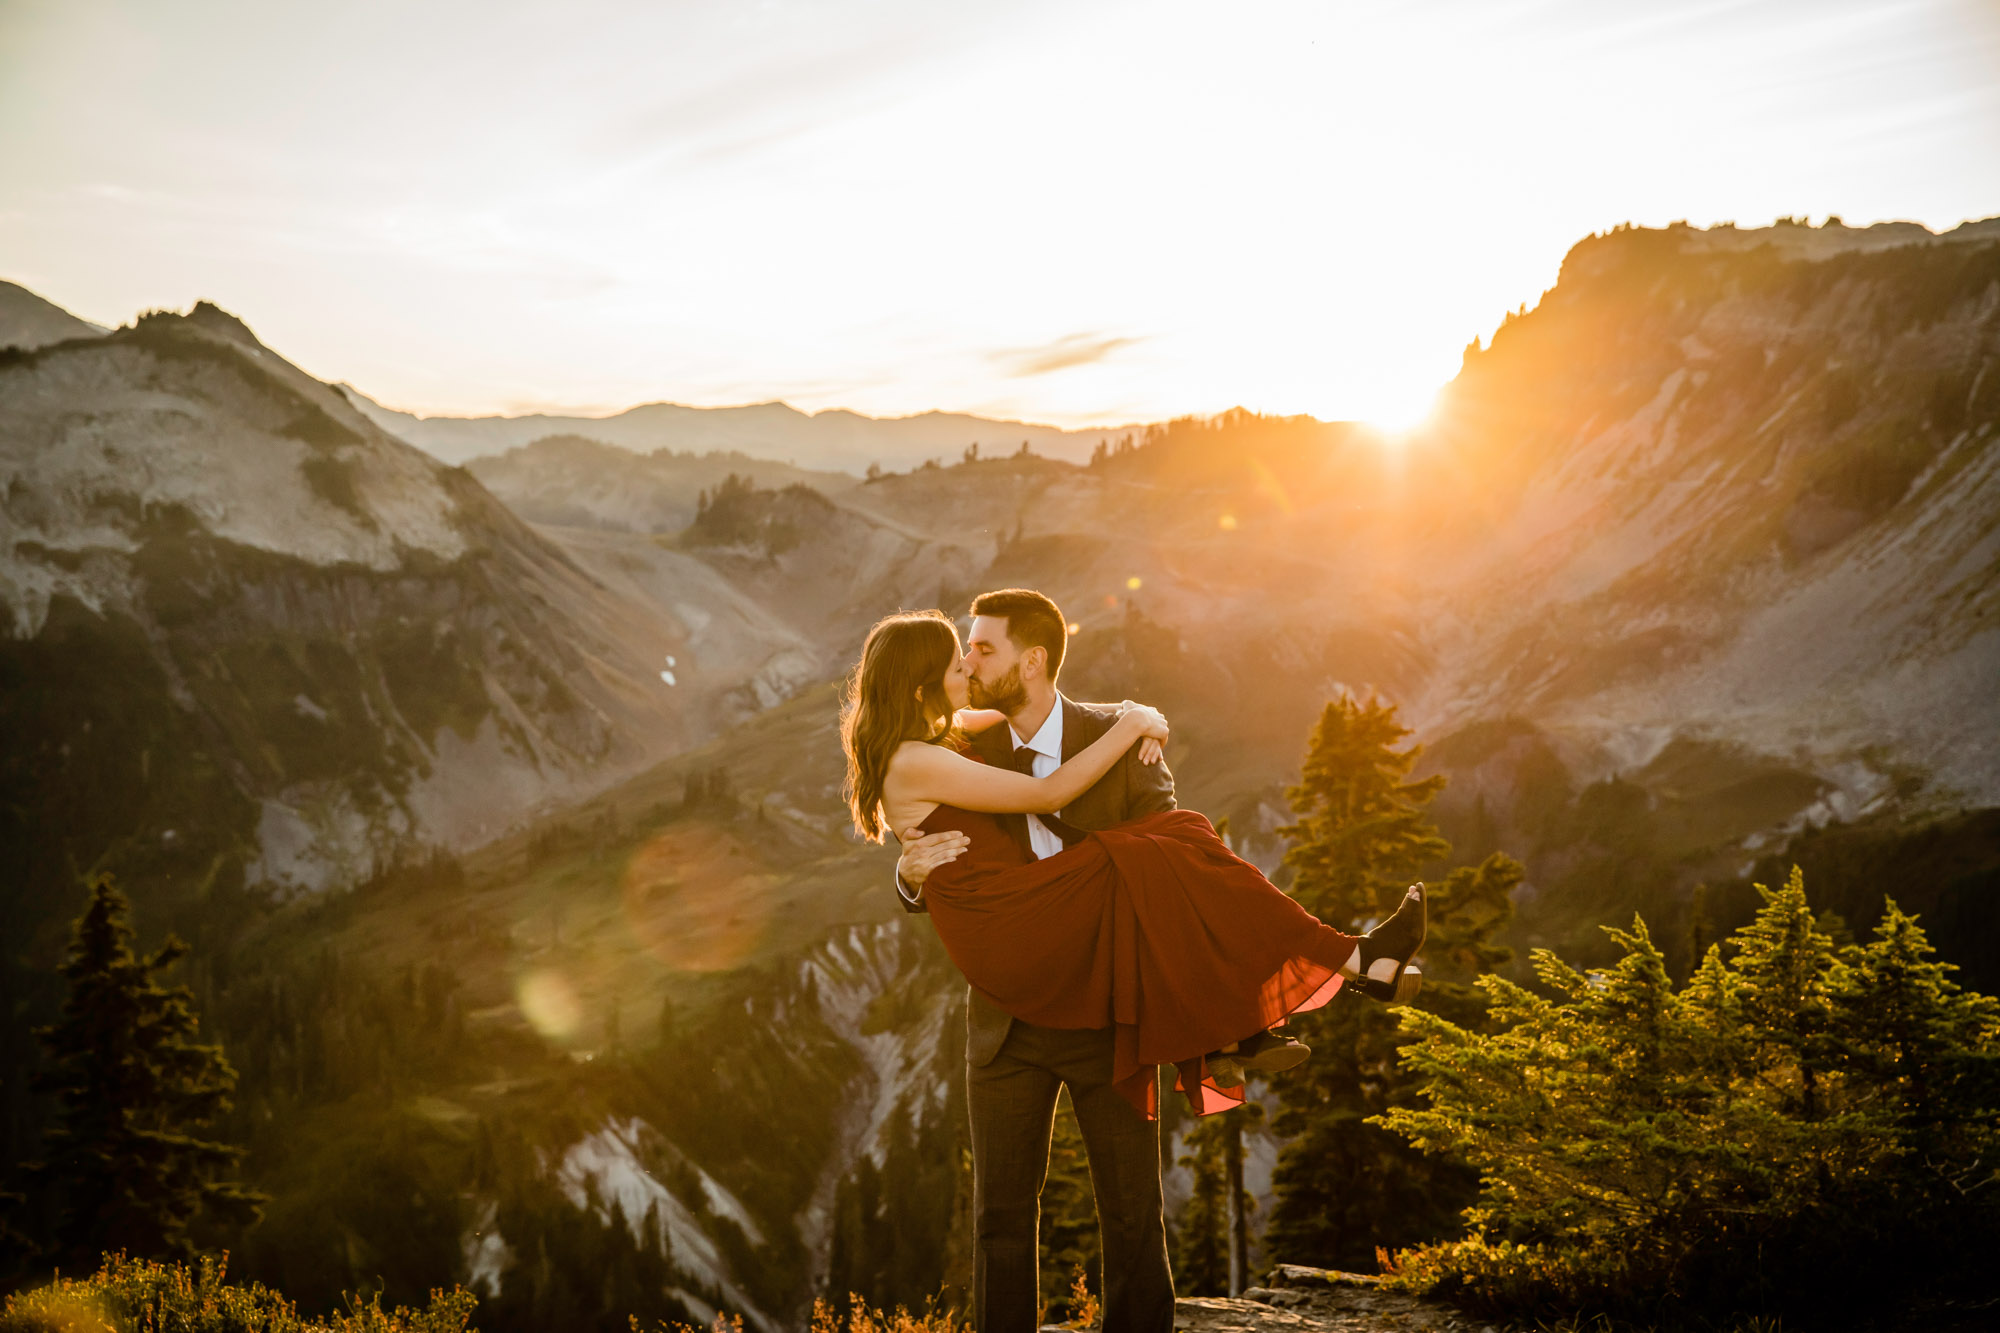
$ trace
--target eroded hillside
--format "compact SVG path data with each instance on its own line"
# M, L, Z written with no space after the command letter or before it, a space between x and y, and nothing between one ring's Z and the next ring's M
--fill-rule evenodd
M24 878L7 905L19 923L61 916L59 897L75 869L103 865L158 883L234 878L280 890L347 884L409 849L478 845L533 811L574 800L708 733L704 705L741 681L706 678L684 617L606 585L500 505L473 480L386 436L332 391L283 361L230 316L205 305L188 317L152 316L127 329L11 353L0 369L0 440L7 480L0 520L0 598L6 609L8 847ZM669 655L685 662L677 688L657 674ZM681 599L697 615L699 591Z

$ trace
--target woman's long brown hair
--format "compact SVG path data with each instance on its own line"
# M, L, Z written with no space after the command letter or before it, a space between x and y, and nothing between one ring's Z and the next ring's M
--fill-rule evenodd
M953 736L952 713L942 680L959 648L953 624L940 611L903 612L883 619L872 628L846 688L840 731L847 760L845 792L856 829L870 842L881 842L883 835L880 807L884 783L891 758L903 741L939 741Z

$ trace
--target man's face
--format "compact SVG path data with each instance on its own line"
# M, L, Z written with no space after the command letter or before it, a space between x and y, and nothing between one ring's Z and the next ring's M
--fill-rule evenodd
M1007 617L974 616L969 636L965 663L970 679L970 696L973 707L995 709L1011 715L1027 703L1027 692L1021 675L1022 655L1007 636Z

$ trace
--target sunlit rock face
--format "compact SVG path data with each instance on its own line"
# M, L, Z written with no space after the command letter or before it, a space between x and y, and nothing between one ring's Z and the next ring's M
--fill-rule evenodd
M1579 244L1538 309L1506 324L1454 383L1435 440L1479 487L1456 505L1463 536L1435 530L1438 566L1424 604L1453 625L1437 639L1443 687L1430 695L1434 724L1500 706L1632 751L1619 764L1645 764L1672 736L1708 733L1767 751L1813 755L1830 767L1872 745L1925 772L1941 792L1984 803L2000 797L1993 737L2000 728L2000 582L1992 577L2000 555L2000 343L2000 227L1985 222L1934 239L1919 228L1623 231Z
M106 863L161 874L232 875L290 891L352 882L407 847L482 843L536 807L581 796L686 740L681 698L658 681L657 662L686 648L687 628L659 606L615 597L486 494L475 481L386 435L334 393L264 347L234 318L205 304L186 317L155 315L112 334L55 341L0 361L0 603L7 625L8 798L33 827L20 858L30 866Z

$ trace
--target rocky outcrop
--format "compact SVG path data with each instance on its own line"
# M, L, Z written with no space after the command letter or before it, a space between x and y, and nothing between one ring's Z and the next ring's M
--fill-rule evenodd
M1380 1278L1295 1265L1277 1265L1266 1278L1266 1285L1249 1288L1238 1298L1187 1297L1177 1300L1174 1328L1181 1333L1494 1333L1494 1326L1442 1304L1383 1289Z

